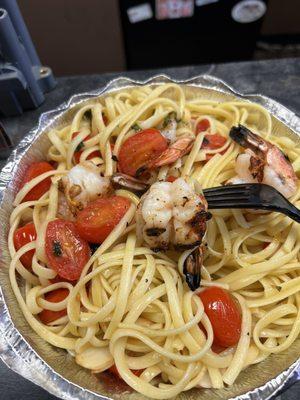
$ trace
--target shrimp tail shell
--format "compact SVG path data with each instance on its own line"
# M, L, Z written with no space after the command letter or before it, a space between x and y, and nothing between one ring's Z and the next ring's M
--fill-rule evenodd
M201 279L201 270L203 255L203 248L204 247L200 246L194 249L185 260L184 265L183 272L185 276L187 284L188 284L189 288L193 291L200 287Z
M260 152L262 157L263 157L265 152L266 152L268 146L266 141L261 138L257 135L250 131L249 129L242 125L237 126L239 127L233 126L231 129L229 135L231 138L233 140L241 146L250 149L256 153L256 154Z
M121 173L117 173L113 175L112 175L111 179L112 185L116 188L122 188L136 192L141 193L142 193L146 192L149 188L149 184L146 183L133 177Z

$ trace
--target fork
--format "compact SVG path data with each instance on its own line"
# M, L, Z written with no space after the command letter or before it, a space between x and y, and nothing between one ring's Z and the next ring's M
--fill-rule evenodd
M240 209L259 209L283 213L299 223L300 223L300 210L287 200L284 196L271 186L264 184L243 184L227 185L203 190L206 199L208 203L208 208L211 209L239 208Z

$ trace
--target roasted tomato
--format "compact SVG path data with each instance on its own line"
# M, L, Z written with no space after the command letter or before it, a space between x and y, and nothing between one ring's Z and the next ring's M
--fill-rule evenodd
M210 123L208 119L203 119L197 123L196 130L196 135L200 133L201 132L207 131L209 129L210 125Z
M226 291L218 287L210 287L199 293L199 297L201 298L206 313L212 325L214 336L214 344L225 348L236 345L239 340L241 332L241 314L238 305L228 291Z
M49 279L49 280L52 284L57 283L65 282L69 283L73 285L75 285L77 281L70 281L65 278L63 278L58 275L56 275L56 277L52 279Z
M217 133L215 134L208 134L204 136L204 139L202 143L201 149L214 150L222 147L226 142L226 138ZM215 154L207 154L206 157L206 161L210 160ZM224 150L219 154L224 154L226 150Z
M18 229L14 232L14 244L15 248L17 251L22 247L27 244L35 240L36 240L36 232L35 227L33 223L30 223ZM35 252L35 250L31 250L27 252L20 258L20 259L22 263L25 268L31 268L32 263L32 259Z
M40 319L44 324L48 324L66 315L67 315L67 309L64 309L60 311L53 311L45 309L44 308L42 312L38 314ZM69 290L64 288L60 288L53 291L49 292L44 295L44 299L50 302L57 303L62 301L68 296L69 292Z
M46 172L54 170L54 168L47 162L36 162L32 164L27 169L23 180L24 184L28 183L33 179L42 174ZM23 200L23 202L28 201L32 201L37 200L49 190L51 185L51 178L49 177L42 181L30 190L26 195Z
M49 264L53 270L55 270L59 276L67 280L72 281L78 280L83 268L89 259L91 252L88 244L79 234L74 223L70 221L66 221L62 219L56 219L56 220L49 222L46 229L45 248L46 253Z
M130 176L134 176L139 168L145 165L150 161L158 157L163 151L167 149L168 145L167 141L161 134L158 129L146 129L128 138L123 144L120 149L118 157L118 167L119 171Z
M91 243L102 243L120 221L130 207L130 201L124 197L118 196L112 196L110 197L97 199L91 203L77 214L76 227L81 237Z
M120 379L122 379L119 373L115 364L109 368L108 371L116 377ZM145 369L142 369L138 370L131 370L131 372L135 375L139 377L142 373L144 370Z

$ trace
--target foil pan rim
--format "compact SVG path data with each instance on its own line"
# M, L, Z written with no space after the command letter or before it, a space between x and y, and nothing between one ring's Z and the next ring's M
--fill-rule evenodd
M224 93L233 95L245 101L255 102L265 107L269 112L295 132L300 134L300 119L295 113L276 101L266 96L259 94L245 94L237 90L221 79L207 74L198 75L184 80L177 80L165 74L159 74L144 80L138 80L121 76L110 81L105 85L93 91L76 94L53 110L41 114L37 126L30 130L28 134L23 138L13 151L6 164L0 174L0 204L2 204L4 189L13 179L15 169L20 159L33 142L47 127L55 122L66 110L87 100L102 95L107 92L113 92L120 89L148 84L158 85L164 83L174 83L215 90ZM60 398L69 400L98 399L104 400L109 398L85 389L67 380L56 372L39 356L16 328L12 319L2 291L0 286L0 358L8 367L22 376ZM259 387L239 396L230 398L230 400L268 400L284 387L288 381L296 381L300 379L300 358L276 377ZM37 373L42 365L43 374Z

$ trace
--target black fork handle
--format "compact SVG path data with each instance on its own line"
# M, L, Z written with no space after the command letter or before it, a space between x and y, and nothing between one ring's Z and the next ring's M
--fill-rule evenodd
M300 210L293 205L294 204L289 204L289 207L279 210L277 211L283 213L295 221L299 223L300 223Z
M270 204L266 205L259 203L251 203L242 205L238 203L233 204L229 202L217 202L213 200L209 201L208 198L208 209L228 209L232 208L235 209L251 209L271 211L282 213L299 223L300 223L300 211L294 205L290 204L285 208L275 206Z

